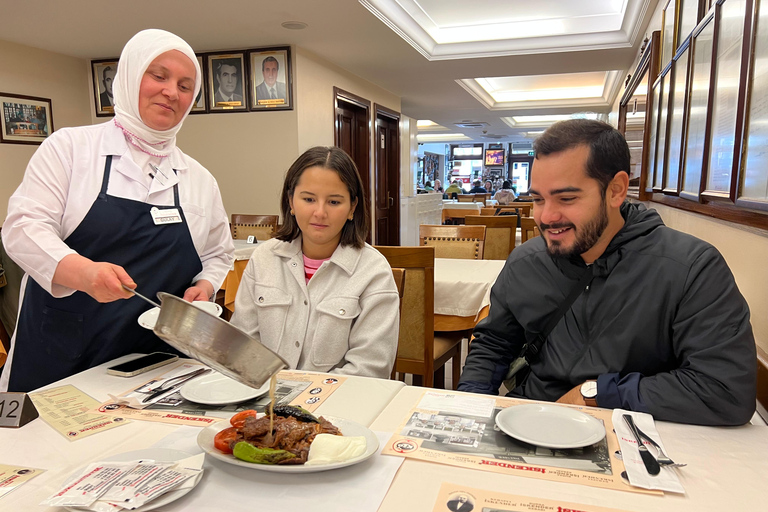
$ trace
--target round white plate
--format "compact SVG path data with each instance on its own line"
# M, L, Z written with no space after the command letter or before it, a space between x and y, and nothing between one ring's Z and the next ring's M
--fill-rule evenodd
M180 389L181 396L185 399L196 403L212 405L220 405L237 403L261 396L269 391L270 382L268 381L258 389L242 384L218 372L214 372L192 380L184 384Z
M213 443L215 435L222 430L231 426L228 422L220 422L210 425L201 431L197 438L198 445L210 456L221 461L246 468L271 472L290 473L306 473L330 470L357 464L368 459L377 452L379 445L378 438L370 429L352 421L324 415L324 418L340 429L344 436L364 436L366 440L366 451L358 457L346 461L322 465L268 465L251 463L238 459L231 454L225 454L216 449Z
M498 413L495 420L497 426L505 433L514 438L534 445L551 448L576 448L589 446L598 442L604 438L606 433L603 423L592 416L572 408L547 404L526 404L507 407Z
M141 314L138 319L138 323L143 327L152 330L154 327L160 312L160 308L155 307ZM216 316L220 316L223 310L221 306L213 302L205 301L196 301L191 303L196 307Z
M121 453L104 459L105 461L124 462L142 459L150 459L160 462L173 462L193 456L193 454L171 449L151 448ZM198 484L202 475L202 471L195 479L193 487L170 491L164 494L144 505L135 509L136 512L147 512L168 504L180 498L188 493ZM79 469L68 478L65 485L76 478L85 469L84 467ZM82 507L65 507L66 510L73 512L78 512L89 509Z

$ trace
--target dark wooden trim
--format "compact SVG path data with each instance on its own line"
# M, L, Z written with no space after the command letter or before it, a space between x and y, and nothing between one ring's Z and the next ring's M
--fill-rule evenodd
M720 202L712 202L703 204L678 197L666 195L658 193L654 193L651 200L672 207L701 214L710 217L768 231L768 215L761 213Z
M744 137L748 130L746 125L749 121L748 109L749 105L747 100L749 91L748 86L749 79L752 75L753 57L751 53L753 42L752 32L753 22L757 23L758 8L752 0L746 0L745 9L744 31L742 41L741 65L737 106L736 128L734 138L734 151L739 151L734 156L734 165L731 177L730 199L735 203L738 198L738 190L741 182L746 161L746 149Z
M371 106L371 101L339 88L335 86L333 87L334 101L334 107L337 108L339 99L357 105L357 106L365 108L370 112Z
M719 7L713 6L709 13L705 14L697 27L694 31L694 41L693 48L695 52L697 38L706 27L712 22L713 28L712 53L710 63L709 89L707 97L707 113L705 121L705 126L704 145L702 149L702 159L699 180L699 187L697 196L694 200L701 201L701 196L705 190L708 176L711 145L712 127L713 111L712 106L714 103L715 91L714 82L716 77L718 30L717 16ZM703 3L699 7L704 8ZM690 115L690 110L686 115ZM694 58L693 52L691 58Z
M374 112L376 116L381 115L399 121L401 117L401 113L377 103L374 103Z
M376 123L379 117L383 117L388 118L397 122L397 132L395 153L397 156L397 170L395 178L397 184L394 191L395 196L393 208L390 209L398 230L398 244L401 243L399 234L401 227L400 209L401 193L401 164L400 160L401 148L401 136L400 125L401 113L374 102L374 137L378 137ZM378 154L380 150L380 145L377 141L374 147L375 154L374 161L378 166ZM375 216L376 208L375 203L371 209L372 222L375 224L376 221ZM374 170L374 176L373 185L375 188L375 183L376 179ZM375 199L375 190L371 190Z

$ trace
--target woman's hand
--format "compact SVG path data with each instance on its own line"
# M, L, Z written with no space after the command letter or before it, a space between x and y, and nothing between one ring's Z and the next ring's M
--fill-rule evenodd
M136 284L124 269L120 266L105 262L96 262L76 254L71 254L60 260L53 277L53 283L87 293L91 297L101 303L106 303L121 299L131 298L131 294L122 288L123 284L132 289L136 288Z
M208 280L199 280L195 285L187 289L184 294L183 299L190 302L197 301L209 301L213 293L213 286Z

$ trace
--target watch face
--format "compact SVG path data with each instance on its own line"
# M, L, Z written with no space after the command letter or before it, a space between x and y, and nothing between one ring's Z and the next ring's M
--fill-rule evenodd
M584 398L595 398L597 394L597 383L594 381L588 381L581 385L580 389L581 393Z

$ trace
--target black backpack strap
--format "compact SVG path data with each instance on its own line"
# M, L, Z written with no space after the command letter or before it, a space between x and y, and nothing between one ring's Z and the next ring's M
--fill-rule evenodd
M565 301L562 302L558 310L550 318L542 332L537 334L525 344L521 352L520 356L525 358L529 363L538 358L541 350L548 336L562 318L566 312L589 285L593 277L593 268L590 264L586 269L576 285L571 290Z

